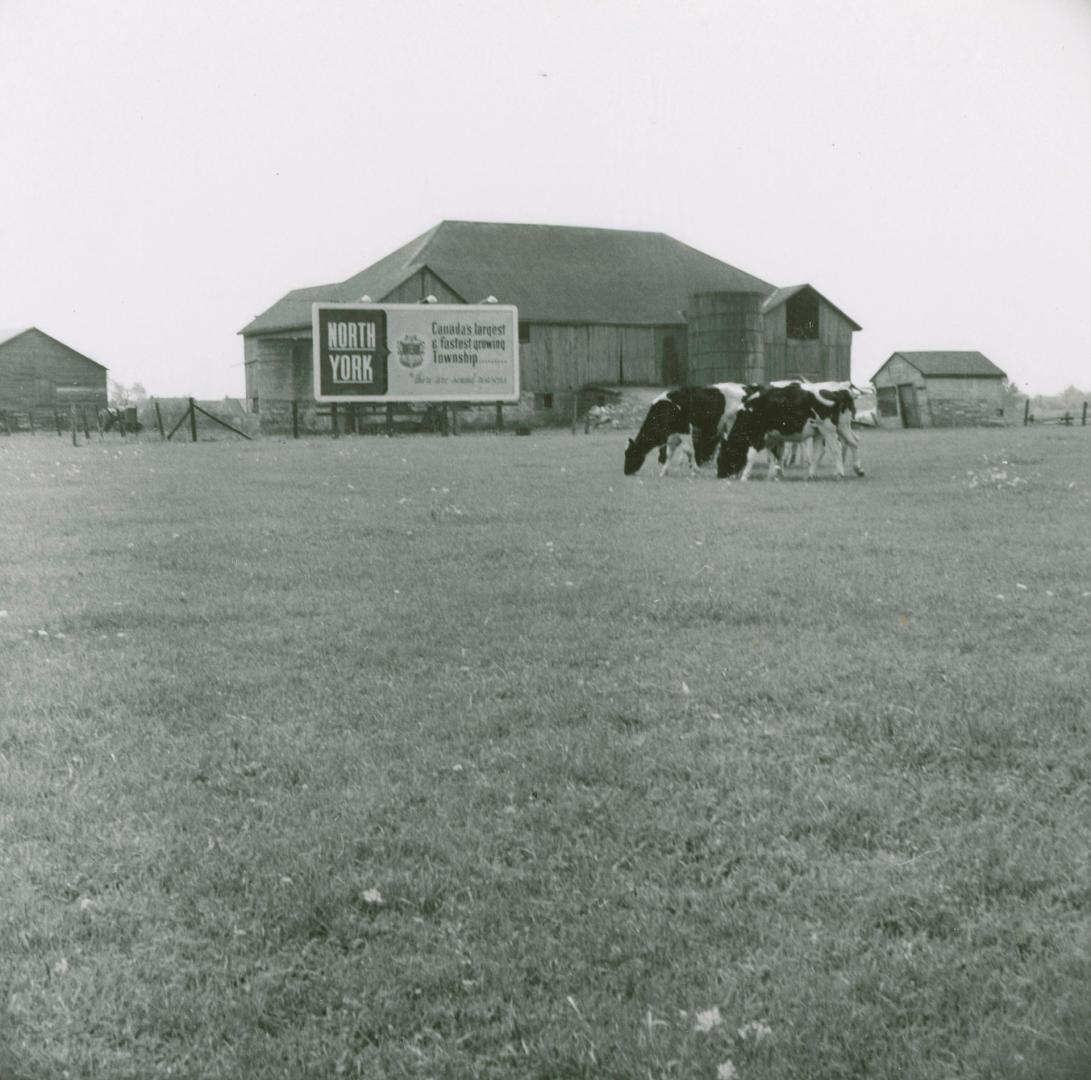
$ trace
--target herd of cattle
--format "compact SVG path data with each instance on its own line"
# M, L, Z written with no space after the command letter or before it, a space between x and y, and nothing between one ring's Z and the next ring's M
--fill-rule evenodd
M779 476L797 447L802 450L808 463L808 479L813 479L827 447L833 451L837 479L844 478L846 456L850 456L856 476L865 475L859 460L859 443L852 426L858 389L850 382L814 383L788 379L764 385L725 383L696 387L684 387L664 393L653 401L636 437L628 440L623 464L626 476L638 472L650 452L658 448L661 477L673 464L686 464L692 472L716 455L717 477L747 479L756 461L764 453L768 454L770 478Z

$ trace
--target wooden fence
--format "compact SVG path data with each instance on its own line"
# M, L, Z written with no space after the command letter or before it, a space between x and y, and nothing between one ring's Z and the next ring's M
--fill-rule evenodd
M1036 423L1050 423L1061 424L1065 426L1072 426L1078 423L1081 426L1087 426L1088 402L1083 402L1079 411L1069 410L1042 415L1032 413L1029 399L1025 404L1023 423L1025 426Z

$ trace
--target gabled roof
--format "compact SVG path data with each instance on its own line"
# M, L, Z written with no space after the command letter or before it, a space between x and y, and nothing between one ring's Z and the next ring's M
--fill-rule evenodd
M0 345L4 344L9 341L35 328L31 327L20 327L22 328L4 329L0 328Z
M826 304L844 318L852 327L854 331L859 331L863 328L843 311L831 302L822 294L810 284L806 283L788 287L778 288L763 302L762 309L763 314L772 310L784 303L791 297L804 290L810 290Z
M12 329L0 329L0 347L29 332L35 332L59 345L88 362L107 370L106 366L96 361L61 341L33 326Z
M774 286L661 233L561 226L445 221L342 283L293 290L239 332L251 334L309 326L313 301L352 302L366 294L378 302L425 266L468 302L476 302L489 294L518 307L521 320L542 322L641 325L676 325L685 321L684 311L692 294L707 291L743 291L773 294Z
M924 376L941 377L963 377L970 376L1006 378L1006 373L981 353L977 351L903 351L893 353L875 374L878 375L894 358L901 358L913 366Z

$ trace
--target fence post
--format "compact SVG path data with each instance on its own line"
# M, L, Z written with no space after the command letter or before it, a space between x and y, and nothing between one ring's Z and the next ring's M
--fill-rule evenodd
M55 407L53 411L54 420L58 437L62 436L62 429L59 412Z
M124 412L123 408L119 407L117 411L117 424L123 438L127 436Z
M69 418L71 423L72 439L73 446L78 446L78 442L76 418L76 409L73 403L70 407L70 414Z
M572 408L572 414L571 431L572 435L577 435L577 430L579 403L579 389L573 391Z
M1086 426L1087 420L1088 404L1086 400L1082 405L1081 426Z
M81 406L81 411L80 409L82 424L86 440L90 441L90 430L85 407Z
M338 404L334 401L330 406L330 412L332 424L332 432L334 438L339 438Z
M503 432L503 413L502 411L503 403L497 400L496 405L496 422L495 429L497 433Z
M0 418L2 420L6 434L10 437L11 435L11 429L8 415L6 411L0 411Z
M388 438L393 437L393 404L388 402L385 406L385 433Z
M459 413L458 406L453 404L451 408L452 434L455 436L459 436Z
M299 439L299 404L297 400L292 400L292 430L294 439Z
M196 412L194 399L191 396L188 400L189 404L189 414L191 434L191 441L195 443L197 439Z
M1071 426L1072 418L1070 412L1066 410L1063 419L1063 423L1067 426Z
M158 430L162 439L166 438L162 419L160 405L157 399L154 402L154 406Z
M1029 425L1030 402L1029 397L1025 402L1023 424L1025 426Z

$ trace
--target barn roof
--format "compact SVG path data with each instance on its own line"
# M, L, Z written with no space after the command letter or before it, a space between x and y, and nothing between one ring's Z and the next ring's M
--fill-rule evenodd
M927 377L965 377L969 376L1006 378L1006 373L981 353L977 351L902 351L893 353L876 373L876 376L893 359L900 358L906 361Z
M635 325L678 325L692 293L710 291L745 291L773 295L776 287L661 233L562 226L444 221L344 282L293 290L240 331L243 335L310 326L312 302L355 302L366 294L379 301L425 266L465 301L474 303L489 295L518 307L521 318L527 321Z
M862 327L808 283L786 287L778 288L763 302L762 309L763 314L777 308L791 297L804 290L809 290L814 293L848 322L854 330L861 331Z
M0 347L21 336L32 331L38 333L73 353L81 358L106 370L106 366L96 361L61 341L33 326L8 329L0 329Z

